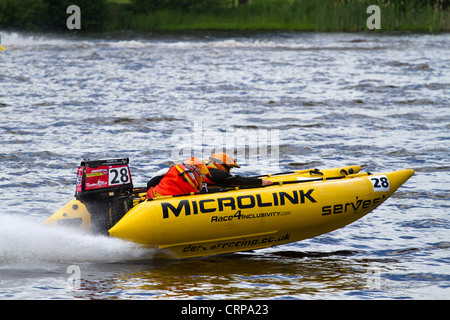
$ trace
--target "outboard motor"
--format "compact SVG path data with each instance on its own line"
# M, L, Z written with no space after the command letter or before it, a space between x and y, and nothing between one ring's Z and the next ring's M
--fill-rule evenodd
M133 186L129 167L128 165L129 161L128 157L123 159L91 160L86 160L82 161L77 171L76 190L75 197L85 204L91 216L92 232L104 234L122 218L124 214L130 210L132 206L132 201L131 194L133 190Z

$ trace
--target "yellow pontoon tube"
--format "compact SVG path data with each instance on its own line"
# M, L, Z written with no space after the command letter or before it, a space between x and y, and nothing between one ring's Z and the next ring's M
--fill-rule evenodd
M307 177L300 177L298 182L281 183L264 188L240 189L221 193L203 194L175 197L164 197L148 200L134 207L116 224L109 231L109 235L161 249L169 256L177 258L195 257L264 248L301 240L320 235L342 227L357 220L373 210L387 199L406 181L414 174L414 170L402 170L380 174L370 175L366 173L349 174L339 179L323 174L320 180L312 181L300 181Z
M68 226L95 233L106 233L119 219L112 214L111 202L103 196L94 200L89 198L78 197L70 201L42 223L45 225L56 226ZM338 178L342 178L349 174L357 173L361 170L360 166L349 166L344 167L320 170L316 169L312 169L262 176L259 178L271 180L277 183L283 183L283 181L287 183L315 180ZM132 203L126 206L130 208L137 205L145 199L145 192L139 193L139 188L135 191L132 198ZM101 173L99 163L96 163L96 172L88 173L87 176L92 175L98 176ZM77 189L83 180L81 175L77 176ZM125 208L122 216L129 210ZM124 163L122 158L118 161ZM115 198L111 201L117 202ZM78 171L81 172L81 166ZM108 171L113 169L108 168Z
M415 173L410 169L378 174L360 173L360 166L351 166L319 170L315 169L270 175L259 177L275 182L271 186L252 188L233 188L210 193L163 197L146 200L145 189L133 189L127 159L84 161L78 169L77 178L76 197L47 219L43 224L52 226L68 226L96 233L101 233L158 249L158 255L174 258L188 258L264 248L311 238L340 228L357 220L373 210L387 199Z

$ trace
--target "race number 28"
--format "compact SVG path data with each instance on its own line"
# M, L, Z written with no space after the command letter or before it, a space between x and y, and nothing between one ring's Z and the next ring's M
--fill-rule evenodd
M110 168L109 171L109 186L112 186L117 185L130 183L130 181L131 181L129 172L128 167L119 167L117 168Z
M389 188L390 186L388 178L384 175L380 175L380 176L371 177L370 179L372 183L375 192L376 191L389 191Z

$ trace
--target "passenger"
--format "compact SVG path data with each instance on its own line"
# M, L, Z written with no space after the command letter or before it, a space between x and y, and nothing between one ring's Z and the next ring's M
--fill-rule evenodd
M209 186L214 186L214 185L222 187L241 186L265 186L273 184L273 182L269 180L265 180L253 177L244 177L237 175L231 175L230 172L233 167L240 168L236 161L229 155L225 153L214 153L209 159L205 160L205 163L211 175L205 178L205 182L207 182Z
M195 157L191 157L180 164L176 164L171 167L166 174L152 178L147 185L148 190L147 193L147 198L150 199L159 196L169 196L193 193L199 193L202 188L204 178L210 176L208 169L204 163L199 159Z

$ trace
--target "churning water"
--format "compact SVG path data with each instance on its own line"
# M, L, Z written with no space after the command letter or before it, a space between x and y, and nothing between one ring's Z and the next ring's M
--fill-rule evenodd
M1 32L2 45L6 48L0 55L0 299L107 298L135 299L180 298L242 299L253 298L282 299L450 299L449 142L450 116L450 34L379 34L274 33L252 34L227 33L150 34L120 33L85 36L30 34ZM379 172L413 167L417 172L395 195L375 211L353 224L314 239L252 252L180 261L161 261L153 259L153 251L121 240L44 227L39 224L73 196L77 164L84 158L110 158L129 157L135 186L141 186L169 161L192 154L206 156L214 148L231 148L241 165L240 174L247 175L358 164L366 171ZM76 287L71 286L72 270L79 270L80 280Z

